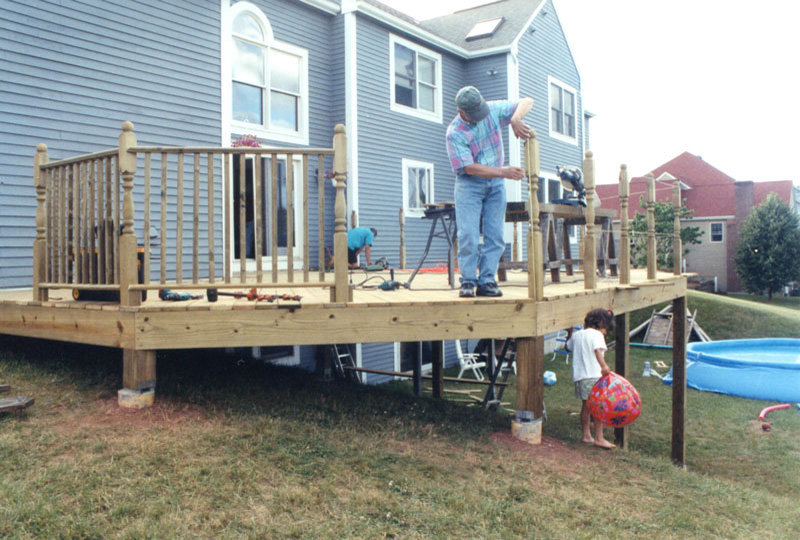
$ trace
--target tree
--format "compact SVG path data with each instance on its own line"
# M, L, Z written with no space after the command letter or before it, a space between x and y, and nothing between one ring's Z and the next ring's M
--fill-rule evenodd
M734 257L736 272L749 292L759 294L766 290L771 301L773 294L789 282L800 279L800 219L774 192L760 205L754 208L743 223L739 232L739 240Z
M673 245L674 233L674 207L670 202L655 201L656 260L658 268L665 270L672 270L674 255ZM631 258L633 263L639 266L647 266L647 238L648 230L646 213L636 212L631 227L632 233ZM684 257L689 251L688 244L699 244L702 233L698 227L681 227L681 237ZM682 204L679 215L681 219L690 219L694 212ZM646 204L644 197L640 197L640 206L644 208Z

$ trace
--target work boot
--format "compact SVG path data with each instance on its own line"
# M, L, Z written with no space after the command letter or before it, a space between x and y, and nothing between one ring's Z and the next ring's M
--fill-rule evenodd
M460 288L459 297L466 298L474 297L475 295L474 289L474 285L470 283L465 282L462 283Z
M502 293L495 282L487 282L477 287L477 296L494 297L501 297Z

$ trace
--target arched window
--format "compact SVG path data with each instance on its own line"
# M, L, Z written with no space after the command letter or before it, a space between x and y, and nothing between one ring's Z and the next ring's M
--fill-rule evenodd
M231 28L232 49L231 68L232 89L231 94L231 119L234 130L258 135L266 139L308 144L308 51L273 39L272 29L268 20L257 7L247 2L239 2L232 7Z

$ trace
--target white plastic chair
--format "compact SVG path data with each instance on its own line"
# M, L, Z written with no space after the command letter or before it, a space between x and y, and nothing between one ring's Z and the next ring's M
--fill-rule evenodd
M471 369L476 379L482 381L485 379L481 369L486 367L486 362L478 360L481 355L474 353L464 353L459 340L455 340L454 342L459 363L460 371L457 377L462 378L463 373Z
M565 359L565 363L569 364L569 357L570 353L567 349L566 344L568 340L568 330L561 330L557 332L555 339L555 346L550 361L555 360L559 355L563 355Z

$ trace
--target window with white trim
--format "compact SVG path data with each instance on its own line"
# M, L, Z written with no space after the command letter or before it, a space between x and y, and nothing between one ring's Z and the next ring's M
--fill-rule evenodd
M419 45L391 34L390 39L390 76L391 110L442 123L442 77L441 73L442 63L442 56Z
M724 241L724 230L723 223L719 222L714 222L710 224L711 235L710 233L710 241L713 243L719 243Z
M432 204L434 200L434 167L433 163L419 161L403 158L402 161L402 174L403 184L402 188L403 200L403 206L406 216L415 217L422 217L424 213L425 204Z
M308 144L308 51L291 45L278 42L273 39L269 21L257 7L247 2L239 2L232 7L231 26L232 51L231 64L231 117L234 130L258 135L264 138L286 142Z
M550 123L550 132L551 136L568 142L577 143L577 129L576 125L577 107L577 91L569 86L551 77L550 76L549 81Z

